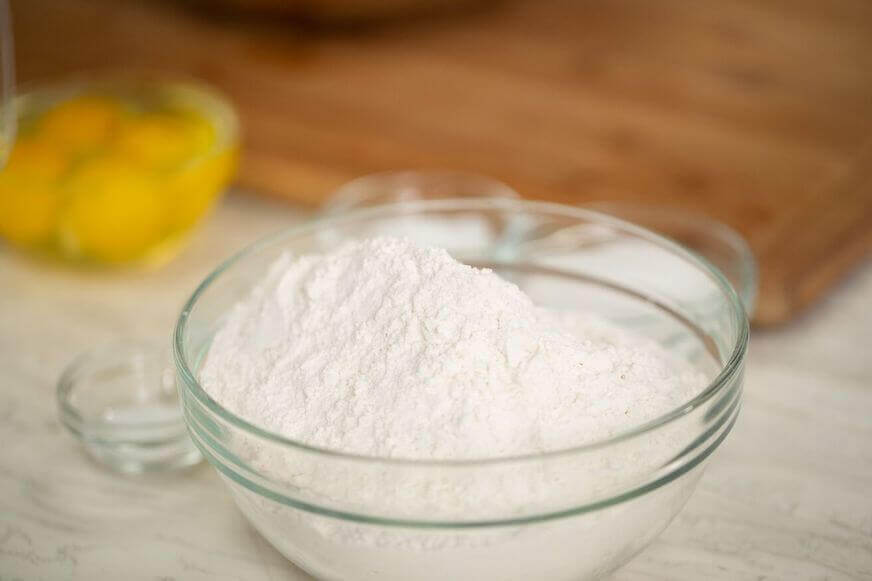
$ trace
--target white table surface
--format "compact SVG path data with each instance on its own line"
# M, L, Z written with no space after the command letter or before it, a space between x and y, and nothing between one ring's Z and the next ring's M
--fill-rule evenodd
M89 275L39 266L0 247L0 579L235 579L255 581L309 579L286 562L244 521L213 471L204 464L182 475L122 478L87 459L57 420L54 391L59 372L75 354L102 340L125 336L167 339L180 306L203 276L226 255L264 234L301 219L298 209L231 195L178 259L155 273ZM698 489L684 510L652 546L614 576L619 580L665 580L872 579L872 264L867 264L821 304L799 320L779 330L754 332L747 365L745 406L733 433L713 458Z

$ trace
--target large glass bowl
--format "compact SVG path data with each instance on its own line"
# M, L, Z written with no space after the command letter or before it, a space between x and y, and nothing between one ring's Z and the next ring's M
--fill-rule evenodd
M317 220L263 240L224 263L200 285L181 313L175 332L174 348L184 415L194 441L223 478L244 516L286 557L318 578L336 580L515 580L572 580L601 577L627 561L654 539L683 506L696 485L708 458L729 433L740 408L743 364L748 340L747 318L733 289L716 269L671 241L627 222L586 209L512 199L452 199L393 204ZM550 308L589 310L657 341L704 373L708 381L693 399L643 425L632 426L606 440L542 454L457 461L423 461L369 457L314 447L267 431L227 411L206 393L196 378L213 336L235 304L248 295L278 255L326 251L347 239L366 236L410 215L464 221L475 215L488 225L489 238L473 250L466 245L450 249L460 261L488 267L522 287L537 302ZM623 249L630 240L639 255L610 251L615 244ZM417 241L427 244L425 228Z

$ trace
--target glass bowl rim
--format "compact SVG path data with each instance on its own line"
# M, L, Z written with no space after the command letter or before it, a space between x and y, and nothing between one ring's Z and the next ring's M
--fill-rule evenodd
M385 204L329 216L319 216L263 237L227 258L200 283L181 309L173 334L173 355L182 390L188 391L209 411L235 427L260 438L308 453L349 461L400 466L445 467L466 467L536 461L603 449L653 431L689 414L731 384L731 379L742 369L749 338L749 323L741 301L732 286L716 268L704 259L665 237L631 222L590 209L556 203L507 198L445 198ZM730 308L733 321L738 330L736 341L717 375L690 400L647 422L632 426L606 439L575 446L543 452L481 458L457 459L423 459L366 455L312 445L265 429L233 413L211 397L195 377L184 354L184 343L188 320L199 299L220 275L247 257L273 244L330 227L394 212L401 215L417 214L422 210L444 209L478 211L489 209L518 210L528 213L558 213L565 217L574 217L596 223L612 225L663 247L694 265L716 284ZM186 399L182 393L183 406Z

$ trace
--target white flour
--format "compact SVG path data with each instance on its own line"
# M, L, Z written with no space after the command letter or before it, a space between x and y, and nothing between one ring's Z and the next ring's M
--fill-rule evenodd
M328 255L283 256L249 298L237 306L215 338L200 376L206 389L222 405L258 425L312 445L368 455L422 459L478 458L531 453L564 448L603 439L626 427L645 422L687 401L700 386L699 375L681 368L654 344L630 335L589 316L558 317L536 306L515 286L491 272L460 264L441 249L421 248L404 239L384 237L348 243Z
M199 377L206 390L227 409L267 429L315 446L391 458L464 459L533 453L590 443L651 419L688 401L704 384L706 378L653 342L586 314L556 314L535 306L524 293L492 272L464 266L439 249L421 248L401 238L377 238L348 244L327 255L281 256L255 290L234 308L215 337ZM239 505L260 531L288 557L324 579L388 580L577 579L599 575L649 542L688 496L696 477L690 476L637 499L589 513L527 525L447 529L381 525L327 516L289 506L230 483ZM348 462L299 449L267 445L240 432L232 436L236 454L260 474L278 483L297 501L351 513L407 520L502 520L565 510L636 484L672 459L689 441L686 433L666 430L620 446L529 462L489 464L487 468L428 469L375 462Z

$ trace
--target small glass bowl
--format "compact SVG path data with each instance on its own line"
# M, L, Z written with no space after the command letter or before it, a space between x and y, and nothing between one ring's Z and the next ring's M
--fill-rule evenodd
M474 173L445 170L403 170L383 172L362 176L341 186L326 200L322 208L322 216L334 216L355 210L390 204L442 199L496 198L520 199L519 193L501 181ZM490 254L497 257L516 244L512 236L515 229L495 222L489 217L476 213L454 216L450 219L435 215L425 215L412 212L398 215L394 221L373 224L369 236L385 235L415 238L423 235L431 245L455 248L461 247L466 251L481 251L485 245L490 245ZM327 238L340 240L346 236L344 232L329 229L322 234ZM498 230L503 235L496 237Z
M758 288L758 273L756 261L749 245L739 233L725 224L700 213L676 208L624 202L602 202L589 205L593 209L607 213L640 225L676 241L705 259L718 269L733 286L740 298L749 317L754 313Z
M404 170L377 173L360 177L345 184L336 190L326 201L323 208L323 214L332 215L359 208L376 206L388 203L419 201L429 199L483 197L491 198L497 197L520 198L519 194L505 183L479 174L458 171L440 170Z
M129 342L120 342L106 345L81 355L66 368L58 382L57 395L61 421L74 436L81 441L85 449L93 458L115 470L125 473L139 473L183 468L198 463L202 456L190 440L181 414L171 361L167 352L153 346Z

